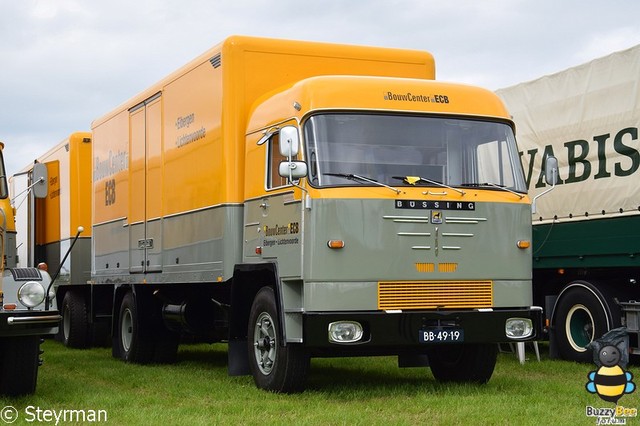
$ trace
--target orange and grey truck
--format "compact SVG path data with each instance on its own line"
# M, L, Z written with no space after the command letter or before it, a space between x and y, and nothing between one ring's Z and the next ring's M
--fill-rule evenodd
M534 303L545 307L552 354L566 359L589 362L593 360L588 344L610 330L624 325L628 330L632 352L640 355L640 184L640 148L638 134L640 123L640 45L551 75L503 89L497 92L512 113L518 129L518 140L528 188L533 196L549 189L541 176L546 156L556 156L559 163L559 179L555 190L537 202L533 222L533 281Z
M9 183L5 170L3 154L5 147L0 141L0 326L0 394L13 396L33 393L36 388L39 365L42 363L40 345L43 336L56 334L61 317L56 309L55 296L51 288L51 278L46 271L33 267L17 267L16 227L14 212L9 195ZM24 188L15 200L27 204L32 204L36 199L46 197L48 185L46 169L41 165L35 165L31 169Z
M55 287L63 315L62 337L69 346L86 346L110 333L114 357L139 363L174 361L181 338L228 342L229 374L253 374L257 387L282 393L304 390L310 357L397 355L400 366L429 366L437 380L487 383L496 363L497 343L540 339L543 309L533 305L531 287L531 208L509 114L496 94L480 88L436 81L433 56L419 51L233 36L91 124L93 131L58 152L79 161L39 158L39 162L59 161L60 204L35 212L46 217L38 220L68 222L65 232L45 243L62 247L33 247L38 256L58 256L78 225L91 230L77 261L61 268L69 275ZM91 226L63 217L74 212L80 216L91 210ZM88 180L91 189L80 189Z

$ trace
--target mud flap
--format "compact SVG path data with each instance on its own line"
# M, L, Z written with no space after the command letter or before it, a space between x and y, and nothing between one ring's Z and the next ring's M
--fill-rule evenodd
M234 340L228 342L228 376L237 376L250 375L248 352L247 351L247 340Z

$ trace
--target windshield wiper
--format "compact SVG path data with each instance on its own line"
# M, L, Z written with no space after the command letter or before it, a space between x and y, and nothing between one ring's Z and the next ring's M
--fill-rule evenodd
M464 183L460 186L471 187L489 187L499 189L513 194L517 196L521 199L522 199L526 196L522 194L512 190L503 185L496 184L494 183L487 182L483 183Z
M355 174L339 173L323 173L324 175L329 176L333 176L340 177L351 180L365 182L390 189L399 194L401 191L395 188L377 181L373 179L359 175Z
M407 176L403 177L399 176L394 176L391 178L400 180L411 185L417 185L415 184L421 182L442 187L455 191L462 195L467 194L462 190L452 187L444 183L437 181L421 177L413 176Z

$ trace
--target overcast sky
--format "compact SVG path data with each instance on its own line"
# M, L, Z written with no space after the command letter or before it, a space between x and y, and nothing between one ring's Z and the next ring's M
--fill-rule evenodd
M640 43L640 0L546 0L295 0L0 0L0 140L6 143L5 158L9 174L13 174L74 131L89 130L91 121L107 112L230 35L237 34L427 50L435 55L437 79L480 85L493 90L540 77Z

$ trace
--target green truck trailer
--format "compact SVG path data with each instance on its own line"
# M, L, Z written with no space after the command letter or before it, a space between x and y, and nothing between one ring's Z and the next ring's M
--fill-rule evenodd
M638 133L640 122L640 45L561 72L497 91L516 121L520 154L530 195L535 196L549 189L543 178L542 165L547 157L554 156L560 161L558 186L535 204L533 219L533 278L534 304L544 306L552 354L569 360L588 361L592 359L588 344L612 328L627 326L632 353L640 354L638 315L640 311L640 144Z

